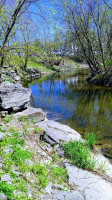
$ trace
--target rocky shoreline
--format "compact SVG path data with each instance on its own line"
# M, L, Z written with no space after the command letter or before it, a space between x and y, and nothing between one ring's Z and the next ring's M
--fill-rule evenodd
M91 157L94 157L95 163L95 169L93 172L79 168L71 162L65 158L62 143L67 142L71 140L75 140L81 142L85 142L81 137L81 135L74 130L67 126L47 119L45 113L41 109L37 108L33 108L28 105L29 103L31 92L29 89L24 89L20 84L14 85L10 84L10 85L0 88L1 92L0 97L1 101L2 115L3 117L3 112L10 111L17 112L11 116L10 115L0 119L0 137L1 151L2 152L0 159L1 178L1 182L11 185L15 183L15 180L12 174L16 174L16 179L24 182L26 188L27 188L26 192L22 191L20 192L24 197L24 199L49 200L53 199L56 200L112 200L112 166L108 160L102 155L98 153L91 152ZM12 162L11 169L8 171L9 166L6 161L11 157L8 155L13 155L17 148L19 148L19 151L28 151L33 153L33 156L29 159L24 160L25 163L24 170L22 169L20 165L15 165ZM33 169L34 165L40 164L48 169L48 174L52 174L52 175L47 175L48 178L47 183L43 188L38 187L43 183L39 178L37 174L35 174ZM10 141L14 133L12 130L19 130L16 134L19 134L18 141L24 140L25 144L26 145L22 146L18 143L15 150L15 145L8 143L5 144L6 140ZM65 169L67 172L67 176L61 184L59 180L64 178L56 177L52 179L53 172L51 173L53 167L62 171ZM8 196L4 193L0 193L0 200L9 200ZM14 195L20 194L17 188L13 191ZM41 182L37 185L38 179ZM22 100L19 100L21 96ZM2 141L4 145L2 147Z

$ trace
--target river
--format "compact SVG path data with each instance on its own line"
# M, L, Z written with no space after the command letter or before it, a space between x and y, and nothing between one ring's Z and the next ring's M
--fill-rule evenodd
M90 133L91 132L95 133L98 138L98 146L105 156L111 159L112 157L112 88L104 88L100 87L92 86L86 82L86 78L88 74L88 69L76 69L69 72L53 74L39 79L30 83L29 86L31 88L32 92L31 105L35 107L39 107L43 109L47 114L47 118L66 124L73 128L81 134L84 139L86 133Z

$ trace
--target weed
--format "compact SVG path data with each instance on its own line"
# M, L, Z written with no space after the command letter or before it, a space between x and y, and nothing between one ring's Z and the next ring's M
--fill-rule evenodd
M18 189L20 191L27 192L29 190L26 189L25 182L24 180L17 178L12 182L15 184L16 189Z
M18 117L18 121L22 121L23 122L27 121L27 120L26 116L20 116L22 117Z
M34 130L35 133L38 133L39 131L39 127L36 127Z
M48 171L45 166L38 163L38 164L33 165L32 168L32 172L38 175L42 175L47 176L48 175Z
M67 172L68 171L64 168L59 166L57 167L56 168L55 166L51 168L52 175L54 179L58 179L58 182L61 183L62 183L62 182L67 180L67 175L68 177Z
M11 116L6 115L3 120L5 124L6 124L12 120L14 118Z
M38 183L39 187L40 190L45 188L45 186L46 188L49 182L47 178L42 175L39 175L38 178L37 185Z
M0 181L0 192L5 194L8 198L10 200L14 199L14 196L13 192L15 188L15 186L14 185L10 185L6 182L2 181Z
M90 149L82 143L78 141L71 141L67 142L67 143L63 145L64 151L65 156L68 158L75 164L79 167L85 169L89 169L93 170L95 166L95 162L93 157L92 159L90 156Z
M25 162L26 159L30 159L32 155L30 152L24 150L20 150L22 149L18 147L17 148L16 147L12 153L11 158L15 163L17 165L19 165Z

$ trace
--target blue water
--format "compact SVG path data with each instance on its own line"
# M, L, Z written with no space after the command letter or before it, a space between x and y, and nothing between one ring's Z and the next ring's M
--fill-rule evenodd
M31 105L35 107L41 107L47 114L47 118L55 120L68 125L73 128L77 131L84 136L86 132L94 132L99 138L100 143L104 146L108 146L108 149L112 156L112 153L112 109L112 88L104 88L92 86L88 84L85 80L88 75L88 70L75 70L71 72L60 73L41 78L36 81L32 82L30 85L32 92Z

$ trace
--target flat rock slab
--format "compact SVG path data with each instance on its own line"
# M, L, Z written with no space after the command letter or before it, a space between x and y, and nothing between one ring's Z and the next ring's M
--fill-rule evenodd
M21 112L19 112L15 114L14 115L14 116L16 119L20 117L24 116L28 119L32 119L34 123L35 122L36 123L41 121L45 119L46 114L41 110L43 109L38 108L28 107L27 109Z
M59 143L63 141L68 141L72 139L74 140L78 140L78 142L81 138L81 135L71 128L66 125L60 124L60 123L49 120L45 120L45 121L40 122L36 124L38 126L43 129L44 129L46 135L45 139L46 137L47 142L51 144L52 145L56 144L54 143Z
M0 110L7 110L16 111L26 108L28 103L29 103L31 94L31 90L23 87L21 84L9 84L11 85L7 85L3 87L0 86Z
M81 194L83 194L84 199L89 200L112 200L112 183L109 182L105 180L101 177L97 175L93 174L93 173L86 170L79 169L79 168L73 165L68 164L70 163L65 163L66 168L68 172L69 179L69 183L77 186L77 190L81 192Z
M50 195L40 195L40 200L85 200L82 194L80 193L82 192L76 191L71 192L67 191L63 191L57 190L59 191L53 190L52 189L52 194Z

